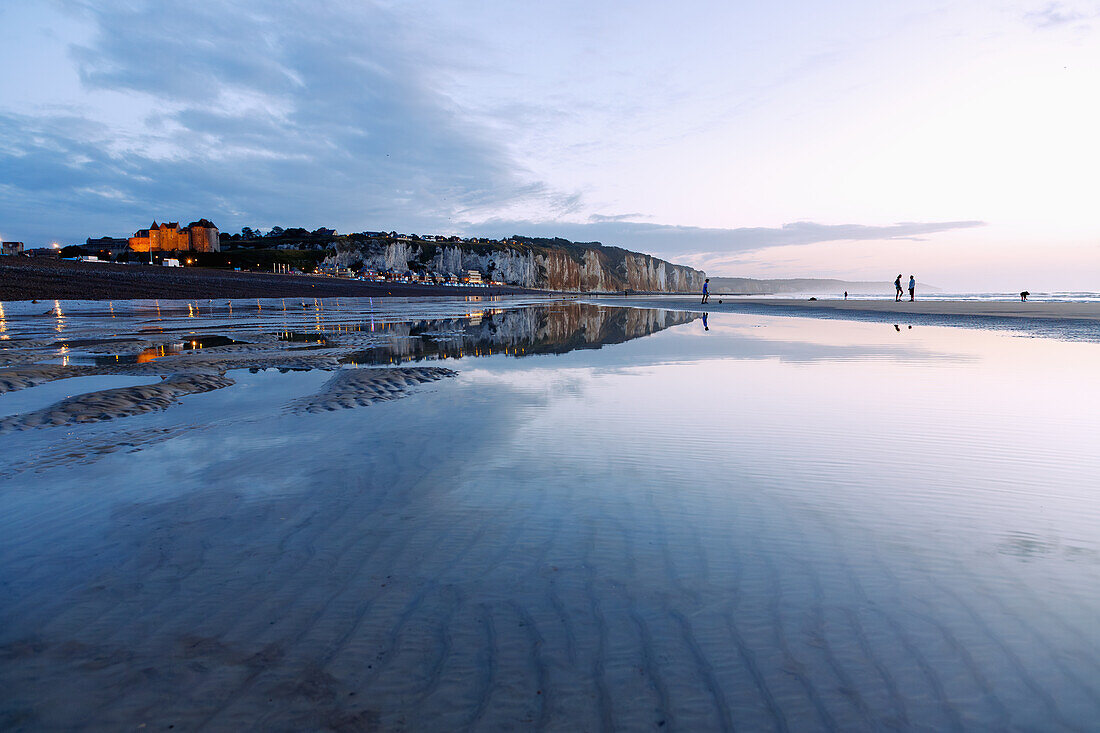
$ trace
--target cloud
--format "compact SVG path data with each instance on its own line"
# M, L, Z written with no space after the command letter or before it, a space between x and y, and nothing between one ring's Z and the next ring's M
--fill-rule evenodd
M415 17L402 4L348 0L319 3L199 0L170 4L146 0L57 0L87 27L69 57L85 94L61 107L0 112L0 205L5 233L35 244L50 240L77 241L91 235L129 233L152 220L210 218L225 230L272 225L333 226L343 231L378 228L507 236L515 233L593 241L699 262L774 247L834 241L916 239L982 222L902 223L886 226L797 222L774 228L717 229L647 223L645 213L589 214L583 194L552 189L517 163L504 127L468 113L443 90L454 49L465 41L449 37L444 50L436 51L430 18Z
M1059 2L1052 2L1040 9L1024 13L1024 21L1036 28L1049 28L1067 25L1090 18L1095 13L1087 13Z
M588 221L594 223L619 222L627 222L638 219L646 218L644 214L640 213L627 213L629 214L610 215L592 214L588 217Z
M617 216L583 223L514 221L491 220L480 225L482 230L501 236L516 234L536 236L560 236L577 241L599 241L605 244L654 253L666 259L689 256L692 261L700 263L765 249L839 241L877 241L906 240L921 241L928 236L948 231L984 226L982 221L903 222L882 226L854 224L824 224L812 222L792 222L779 227L752 227L725 229L655 224L622 220Z
M0 201L8 212L4 226L44 238L120 233L147 223L146 219L208 216L225 228L277 224L335 225L341 228L398 225L414 228L445 227L449 219L474 217L524 201L546 212L575 212L580 197L554 192L515 165L505 147L481 124L467 119L433 81L443 61L432 57L410 20L378 3L225 3L201 0L170 6L157 2L72 2L63 5L91 25L90 39L70 54L86 91L129 102L137 119L111 119L81 112L0 115Z

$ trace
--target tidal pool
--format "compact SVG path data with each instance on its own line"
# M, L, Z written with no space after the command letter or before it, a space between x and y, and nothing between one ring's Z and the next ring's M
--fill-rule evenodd
M147 309L114 318L67 316L72 338L135 339L134 354L185 333L189 323L232 344L119 368L122 375L215 370L233 384L180 396L168 408L95 422L41 426L15 421L0 441L0 728L342 730L634 730L1091 729L1100 715L1100 498L1096 490L1100 344L1017 337L1001 332L818 319L533 303L437 306L413 314L348 302L281 315L223 311L152 320ZM48 334L57 317L7 322L9 371L56 360Z

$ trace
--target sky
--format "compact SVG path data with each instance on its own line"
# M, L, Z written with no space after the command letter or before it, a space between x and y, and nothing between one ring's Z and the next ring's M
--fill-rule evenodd
M4 0L0 7L0 215L0 238L39 246L105 235L128 236L151 221L212 219L222 231L295 226L433 234L558 236L640 250L720 276L892 279L898 272L952 290L1100 290L1100 4L1100 0L923 2L840 1L742 2L547 2L383 0L190 0L186 4L135 0Z

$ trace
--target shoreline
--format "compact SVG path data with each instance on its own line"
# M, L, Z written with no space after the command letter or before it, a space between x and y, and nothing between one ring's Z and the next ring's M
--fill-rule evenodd
M1094 322L1100 321L1100 302L976 301L924 300L895 302L891 300L822 300L743 298L722 297L722 304L715 295L706 305L700 303L698 297L648 299L644 297L618 299L598 298L601 303L631 305L642 307L671 308L701 312L738 312L773 313L777 315L814 315L828 317L900 316L908 318L941 317L945 316L986 319L1008 319L1021 321L1044 320L1070 320Z
M744 299L717 298L704 305L697 298L632 298L619 300L596 298L589 301L605 305L615 304L643 308L663 308L710 314L723 313L858 321L893 325L928 326L1014 332L1024 336L1076 341L1100 342L1100 302L936 301L894 302L890 300L815 301L787 299Z

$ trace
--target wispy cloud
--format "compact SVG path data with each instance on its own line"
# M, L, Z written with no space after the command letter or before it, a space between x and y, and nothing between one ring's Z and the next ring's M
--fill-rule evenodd
M1069 25L1094 17L1098 11L1094 8L1091 12L1087 12L1077 7L1060 2L1051 2L1041 8L1024 13L1024 20L1035 28L1050 28Z
M639 219L643 219L647 217L641 213L628 213L626 214L611 215L591 214L588 218L589 222L595 223L618 222L630 222Z

